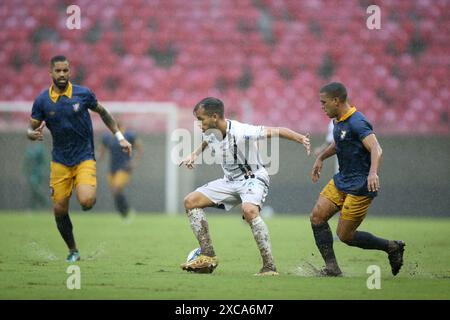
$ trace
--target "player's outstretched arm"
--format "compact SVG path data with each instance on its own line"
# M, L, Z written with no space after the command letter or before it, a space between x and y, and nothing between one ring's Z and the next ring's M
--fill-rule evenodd
M104 123L116 137L118 140L121 147L124 152L128 153L129 156L131 156L132 150L132 145L125 139L123 135L118 128L117 123L110 113L105 107L98 103L97 102L97 106L91 109L92 110L100 115L101 118Z
M203 141L201 145L190 155L185 159L180 162L179 167L185 164L188 169L193 169L194 167L194 163L197 157L205 150L208 145L209 144L205 141Z
M300 134L290 129L282 127L266 127L265 129L267 138L271 138L273 136L278 136L282 138L303 144L306 150L308 156L309 155L310 155L311 150L310 139L309 133L305 135Z
M314 183L317 182L320 177L320 174L323 163L324 160L336 154L335 142L333 142L327 146L317 157L313 166L311 174L311 178Z
M378 170L381 163L382 155L382 149L374 133L372 133L363 139L362 142L365 148L370 152L371 156L371 164L368 177L368 191L373 192L378 191L380 187L380 183L378 175Z
M27 130L27 136L29 140L36 141L34 140L42 141L43 139L43 130L45 126L45 121L35 120L37 119L30 119L30 124Z

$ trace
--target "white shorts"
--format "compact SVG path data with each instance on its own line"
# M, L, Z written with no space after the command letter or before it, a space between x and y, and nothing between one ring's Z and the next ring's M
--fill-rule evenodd
M234 207L242 203L251 203L257 205L262 209L263 204L268 193L269 184L266 180L260 177L255 177L244 180L230 181L224 178L214 180L196 189L199 192L203 194L215 203L218 208L222 208L228 211Z

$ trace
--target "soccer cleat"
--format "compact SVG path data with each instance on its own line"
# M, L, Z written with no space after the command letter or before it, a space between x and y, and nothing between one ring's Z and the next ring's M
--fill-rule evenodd
M391 266L391 271L394 276L398 274L403 264L403 260L404 248L406 244L402 241L399 241L395 240L394 242L397 246L397 248L388 254L389 261Z
M338 267L333 269L330 269L326 267L318 271L318 275L322 277L342 277L342 272Z
M260 271L257 273L253 275L257 276L278 276L279 274L276 270L276 268L262 267Z
M321 269L316 268L315 266L308 262L305 263L310 266L315 274L316 276L323 277L342 277L342 272L339 267L338 265L333 265L330 267L325 267Z
M185 270L189 272L202 273L212 273L214 270L218 265L218 261L217 257L211 257L204 255L200 255L195 259L191 261L184 263L180 265L181 269Z
M128 225L132 224L136 217L136 211L132 209L125 215L121 215L122 219L122 220L124 223L124 224Z
M80 255L78 251L71 251L67 257L66 260L66 262L68 262L72 263L80 260Z

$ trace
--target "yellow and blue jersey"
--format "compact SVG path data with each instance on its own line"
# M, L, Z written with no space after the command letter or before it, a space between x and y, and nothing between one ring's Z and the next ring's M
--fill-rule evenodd
M119 143L115 136L109 133L108 133L103 136L102 142L104 146L110 150L110 172L113 174L120 170L129 171L129 164L131 157L127 153L123 152L122 148ZM136 138L136 134L131 131L125 131L124 136L127 141L131 144L134 145Z
M358 196L368 196L373 197L377 196L376 192L369 192L367 186L367 179L371 164L371 157L370 153L363 145L362 140L374 132L372 126L363 114L352 107L348 113L335 122L334 127L333 134L336 147L336 153L339 164L339 171L334 177L334 183L339 190L345 193Z
M97 100L93 92L87 88L76 85L72 85L70 81L64 93L59 94L54 91L52 86L47 90L43 91L35 100L32 109L31 117L36 120L45 121L47 126L51 133L53 142L52 159L53 161L64 165L70 167L74 166L86 160L95 160L92 122L88 110L97 107Z

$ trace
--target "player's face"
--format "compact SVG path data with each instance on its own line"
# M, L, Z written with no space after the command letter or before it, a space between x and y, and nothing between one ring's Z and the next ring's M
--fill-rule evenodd
M68 61L60 61L55 63L50 70L50 74L52 78L52 80L55 86L62 90L65 89L68 84L70 77L70 69Z
M325 93L320 93L320 100L323 111L326 113L329 118L335 118L337 115L338 107L339 103L338 98L331 98Z
M195 113L194 115L196 116L197 120L201 122L200 124L202 131L202 132L206 132L209 128L210 129L216 128L217 119L217 115L210 116L205 112L204 108L199 108Z

